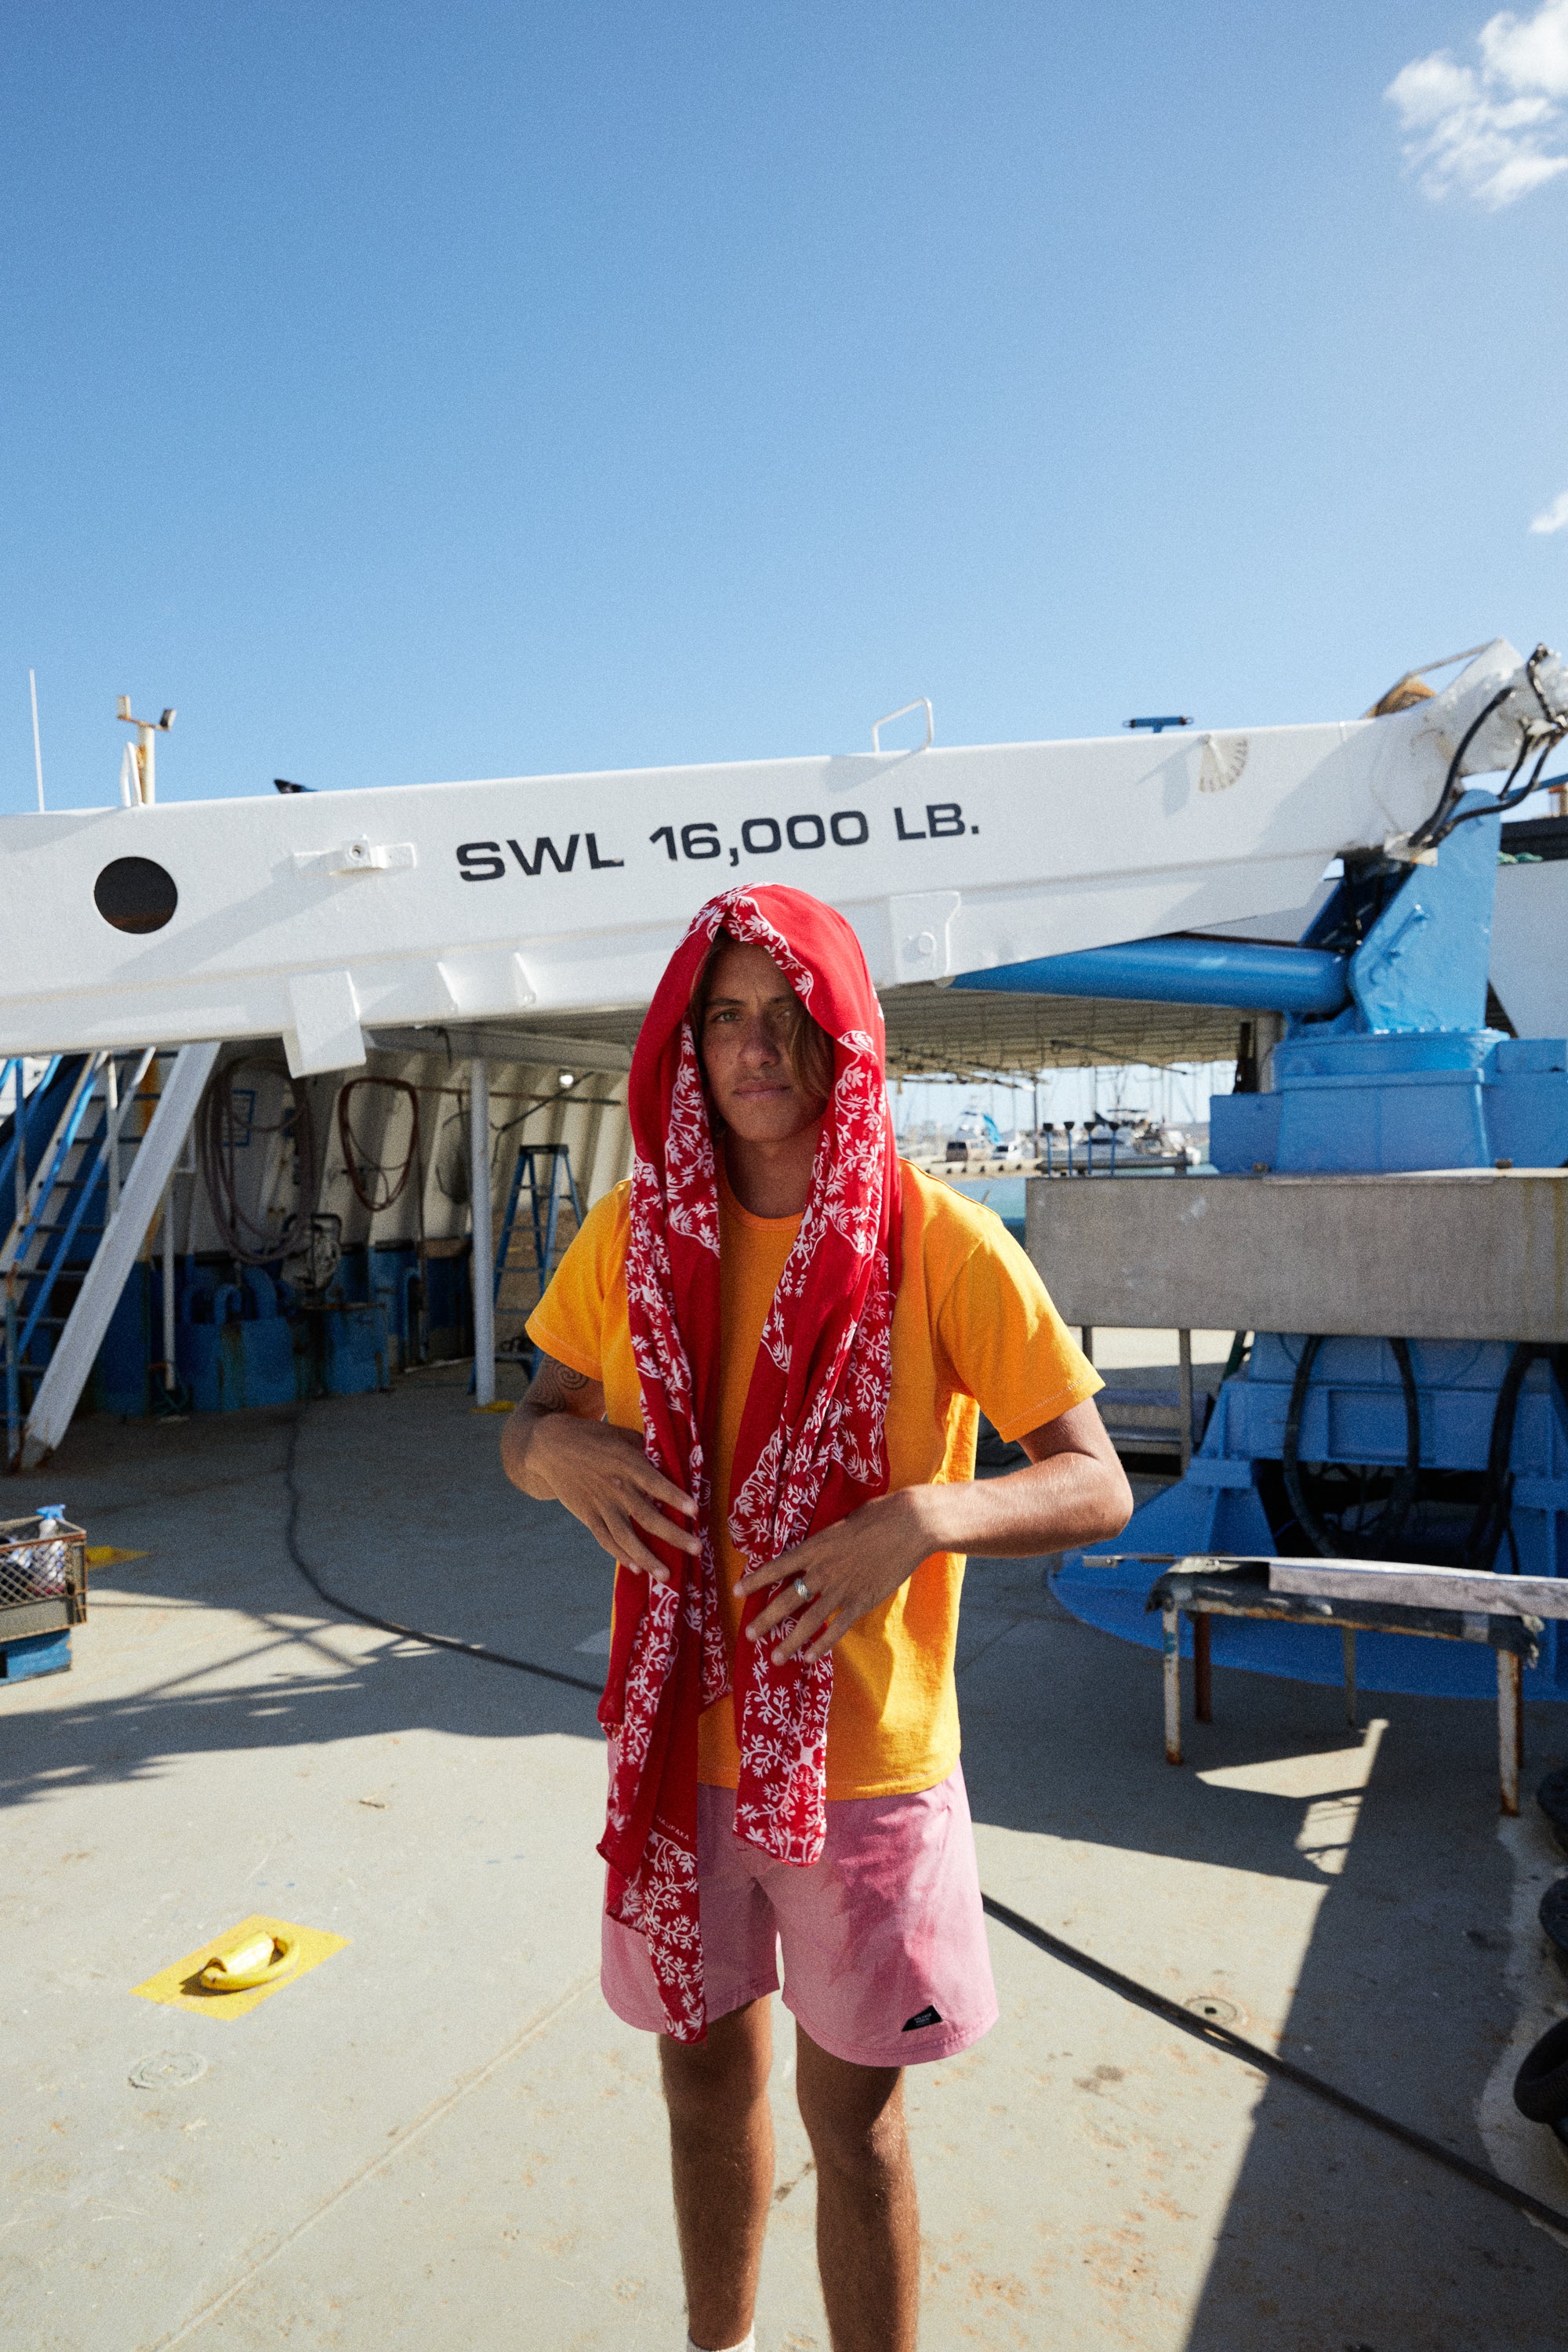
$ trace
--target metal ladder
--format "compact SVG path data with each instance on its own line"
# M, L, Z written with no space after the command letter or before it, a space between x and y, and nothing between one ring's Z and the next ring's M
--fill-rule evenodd
M0 1087L15 1097L9 1133L0 1147L0 1187L8 1186L13 1216L0 1252L5 1315L0 1357L5 1380L7 1467L33 1468L58 1445L75 1409L131 1270L161 1204L219 1046L204 1045L179 1049L156 1092L141 1093L158 1052L155 1047L52 1060L30 1090L18 1060L0 1065ZM144 1135L127 1130L127 1116L138 1100L155 1105ZM57 1294L62 1276L80 1279L69 1307ZM81 1262L89 1240L93 1247L84 1271Z
M569 1200L576 1227L582 1226L583 1213L567 1147L563 1144L520 1146L509 1189L495 1254L491 1301L499 1307L502 1282L507 1275L533 1276L541 1297L554 1266L559 1215L564 1201ZM512 1261L511 1254L525 1188L527 1192L529 1215L523 1236L532 1244L532 1260ZM520 1334L506 1351L526 1360L532 1351L525 1335ZM542 1182L539 1161L548 1163L548 1179Z

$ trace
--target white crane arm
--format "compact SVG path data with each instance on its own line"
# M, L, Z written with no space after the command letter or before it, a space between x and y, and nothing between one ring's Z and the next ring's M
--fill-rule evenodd
M297 1074L361 1063L365 1029L498 1019L645 1003L690 914L712 892L737 881L788 881L835 903L857 928L878 985L940 978L1038 956L1244 919L1304 903L1334 855L1411 832L1431 810L1466 730L1503 688L1509 694L1468 747L1465 772L1510 766L1538 703L1517 652L1498 640L1442 696L1383 719L425 785L12 816L0 821L6 910L0 939L0 1055L281 1034ZM1568 699L1562 664L1552 665L1555 700Z

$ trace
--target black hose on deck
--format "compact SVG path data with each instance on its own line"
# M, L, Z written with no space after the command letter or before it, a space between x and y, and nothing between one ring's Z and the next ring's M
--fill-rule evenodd
M1181 2031L1272 2076L1288 2081L1437 2163L1476 2186L1559 2231L1568 2231L1568 2216L1453 2149L1348 2094L1328 2081L1213 2021L1205 2020L1176 2002L1073 1947L984 1893L982 1905L989 1916L1048 1955Z
M343 1615L375 1629L479 1661L502 1666L584 1692L598 1701L603 1686L600 1683L448 1636L413 1628L357 1607L327 1589L298 1548L297 1525L301 1498L294 1470L298 1441L303 1412L293 1418L284 1473L289 1505L284 1538L291 1562L321 1601Z

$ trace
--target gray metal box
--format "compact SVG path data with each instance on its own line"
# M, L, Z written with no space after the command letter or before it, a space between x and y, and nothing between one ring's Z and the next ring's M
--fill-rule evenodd
M1087 1326L1258 1329L1360 1336L1568 1341L1568 1170L1445 1171L1399 1175L1032 1179L1026 1186L1027 1249L1065 1320Z

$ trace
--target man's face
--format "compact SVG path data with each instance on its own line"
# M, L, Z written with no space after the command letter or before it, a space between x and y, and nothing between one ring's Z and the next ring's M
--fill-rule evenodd
M731 944L725 947L713 965L700 1043L703 1066L715 1108L730 1130L743 1142L784 1142L822 1119L825 1104L805 1093L792 1069L788 1044L805 1015L797 997L773 959L761 946Z

